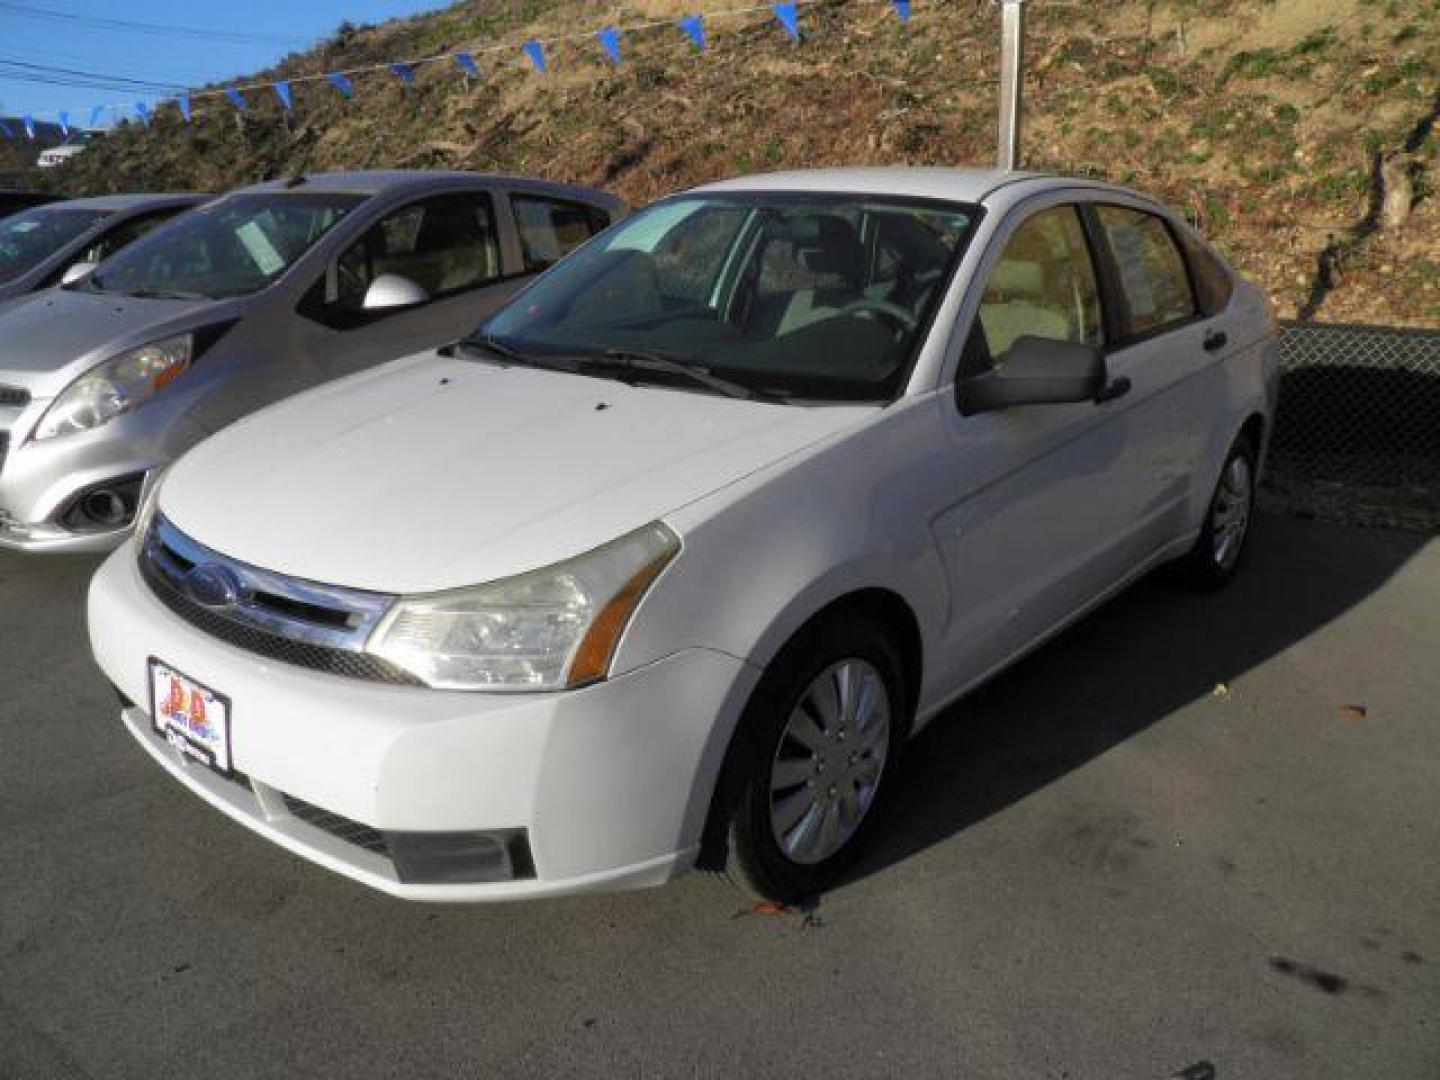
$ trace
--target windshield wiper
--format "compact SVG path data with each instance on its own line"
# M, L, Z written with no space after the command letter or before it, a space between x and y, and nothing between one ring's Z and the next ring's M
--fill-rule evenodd
M167 290L140 289L124 294L133 298L156 299L201 300L212 298L201 293Z
M717 376L702 364L648 351L613 347L597 354L559 355L524 353L490 335L477 335L458 342L459 349L488 352L506 361L574 374L620 377L627 375L663 374L677 376L733 398L782 402L789 401L787 396L773 391L746 385Z
M478 335L463 339L457 343L458 348L465 351L480 352L488 352L508 362L528 365L571 373L577 373L580 369L580 361L574 358L545 356L520 352L491 335Z
M625 348L610 348L600 356L585 357L582 361L582 371L609 371L676 375L733 398L749 400L782 401L787 400L784 395L727 379L716 375L706 366L697 362L652 352Z

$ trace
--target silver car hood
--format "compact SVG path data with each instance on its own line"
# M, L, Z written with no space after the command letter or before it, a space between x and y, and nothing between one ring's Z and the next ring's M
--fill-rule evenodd
M236 301L151 299L64 289L50 289L0 306L0 384L28 389L35 397L51 397L82 372L124 350L225 317L239 306Z

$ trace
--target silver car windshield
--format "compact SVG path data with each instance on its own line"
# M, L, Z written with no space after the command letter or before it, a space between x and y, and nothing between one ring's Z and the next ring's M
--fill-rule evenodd
M512 362L531 360L588 374L705 387L694 372L710 378L711 388L724 392L718 378L765 396L813 400L879 400L897 393L980 212L974 206L925 200L789 194L687 195L657 204L603 233L554 268L483 326L473 341Z
M88 231L107 215L107 211L91 209L70 209L48 206L28 210L3 219L0 223L0 283L9 282L28 272L58 250Z
M174 220L117 254L76 287L84 290L144 297L215 299L254 293L274 282L325 234L365 199L366 195L271 192L236 195L202 206Z

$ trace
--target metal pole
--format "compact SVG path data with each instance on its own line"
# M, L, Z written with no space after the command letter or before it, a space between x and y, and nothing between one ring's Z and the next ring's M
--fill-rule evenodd
M1024 31L1024 0L1001 0L1002 34L1000 72L999 133L997 166L1004 170L1016 170L1020 161Z

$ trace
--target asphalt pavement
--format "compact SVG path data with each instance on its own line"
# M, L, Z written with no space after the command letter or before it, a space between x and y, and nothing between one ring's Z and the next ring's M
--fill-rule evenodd
M912 744L879 845L852 880L807 912L757 913L723 882L693 874L661 890L496 906L418 906L375 894L268 845L169 781L122 732L113 695L87 654L82 599L95 560L0 557L0 1080L212 1078L695 1077L1219 1078L1436 1080L1440 1075L1440 538L1264 517L1240 578L1222 595L1196 596L1155 575L947 713Z

